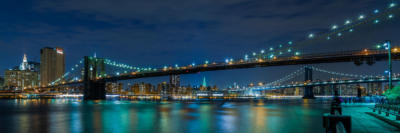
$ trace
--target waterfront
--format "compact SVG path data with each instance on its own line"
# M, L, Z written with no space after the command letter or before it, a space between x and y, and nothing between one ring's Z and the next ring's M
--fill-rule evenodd
M127 101L91 101L85 102L77 100L50 99L46 100L37 100L33 99L32 100L0 100L1 130L7 132L161 132L165 133L188 132L276 132L323 132L321 115L329 110L329 103L320 101L307 103L301 100L296 100L269 102L258 101L246 102L218 102L214 103L206 102L161 102Z

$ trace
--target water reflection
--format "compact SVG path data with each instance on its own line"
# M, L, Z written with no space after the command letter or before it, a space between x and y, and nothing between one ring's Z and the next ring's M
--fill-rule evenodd
M321 117L324 112L327 112L329 106L327 104L315 103L317 101L275 102L270 102L258 101L242 103L224 102L215 103L193 102L184 103L178 102L154 102L132 101L84 101L67 99L47 100L31 99L33 100L0 100L0 119L1 131L10 132L19 132L23 133L38 132L44 133L51 132L69 132L73 133L88 132L158 132L162 133L197 132L236 132L240 133L245 132L322 132L323 130L321 125L322 121Z

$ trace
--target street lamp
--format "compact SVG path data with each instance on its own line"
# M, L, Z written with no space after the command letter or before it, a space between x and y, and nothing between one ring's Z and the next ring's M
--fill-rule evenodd
M392 89L392 67L391 52L391 43L389 40L385 42L385 45L387 45L388 51L388 61L389 73L388 71L389 77L389 89Z

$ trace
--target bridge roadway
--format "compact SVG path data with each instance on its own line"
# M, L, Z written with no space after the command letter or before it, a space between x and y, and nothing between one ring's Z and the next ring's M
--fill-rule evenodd
M227 70L232 69L240 69L249 68L264 67L277 66L294 65L311 64L326 63L349 62L354 62L355 60L362 59L364 60L373 58L375 61L388 60L388 54L386 50L359 50L357 51L348 51L329 53L316 54L312 54L300 56L284 57L280 57L276 59L267 60L247 61L240 60L235 62L227 63L217 63L207 64L195 66L189 66L185 69L179 68L181 69L172 68L162 69L158 71L124 74L117 76L101 78L98 80L107 81L113 81L133 79L139 78L152 77L172 75L189 74L207 71ZM400 49L398 53L397 51L392 53L392 59L396 60L400 60Z
M227 70L234 69L240 69L262 67L294 65L314 64L325 63L352 62L359 60L368 60L372 59L376 61L388 60L388 50L377 50L365 49L363 50L359 50L336 52L329 53L311 54L306 54L301 56L279 57L275 59L259 59L257 60L252 58L247 61L242 60L225 63L215 63L192 66L181 67L179 68L170 67L166 69L159 69L156 71L136 72L121 74L117 76L109 76L96 79L96 82L112 82L122 80L136 79L141 78L163 76L173 75L190 74L207 71ZM392 59L395 61L400 59L400 49L399 52L396 48L392 50ZM58 85L68 85L73 84L82 83L82 81L66 82Z
M342 80L336 81L338 80L326 81L318 81L308 82L304 82L293 84L284 85L268 86L258 86L252 88L256 90L257 91L273 89L281 89L286 88L303 87L309 86L313 87L316 86L333 85L350 84L369 83L370 83L389 82L387 78L374 78L370 79L356 79ZM400 78L398 77L392 79L393 82L400 82Z

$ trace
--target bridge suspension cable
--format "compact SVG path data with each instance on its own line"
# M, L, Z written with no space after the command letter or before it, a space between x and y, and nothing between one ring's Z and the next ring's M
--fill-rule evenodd
M301 52L297 50L297 49L311 43L309 42L318 38L325 38L327 41L336 38L342 37L346 33L352 33L355 29L355 28L369 23L378 24L386 20L392 20L395 15L394 13L400 11L398 7L397 3L392 2L384 9L382 11L377 9L373 10L373 12L369 14L362 14L358 16L352 20L348 19L344 21L343 25L337 25L335 24L330 27L328 31L323 32L319 33L311 33L306 36L307 37L297 41L287 41L287 43L281 44L277 46L261 50L260 53L253 52L250 56L247 53L244 57L244 60L255 59L273 59L285 54L293 54L293 56L297 56L301 55ZM376 48L380 49L385 47L377 46Z
M67 77L76 73L74 72L79 72L80 74L79 68L83 66L83 58L79 60L79 62L74 65L69 69L67 69L68 71L61 77L51 82L50 85L60 84L58 83L65 81L66 79L70 79ZM75 80L80 80L78 79L74 78L76 79L72 78Z
M385 76L379 75L362 75L354 74L346 73L331 71L319 68L312 66L310 66L308 67L316 71L330 74L334 75L347 77L360 78L370 78L383 77Z
M290 80L293 79L298 76L302 74L304 74L305 70L306 67L310 68L313 70L324 73L341 76L347 77L358 78L371 78L369 79L376 78L385 78L384 76L380 75L363 75L344 73L332 71L327 70L319 68L312 66L304 66L288 75L282 78L265 84L261 86L252 87L253 89L266 88L273 86L278 86L282 84L282 83Z
M285 82L295 78L296 77L302 74L304 74L304 67L301 67L301 68L284 77L280 79L270 82L265 84L264 86L268 86L277 85L283 82Z

